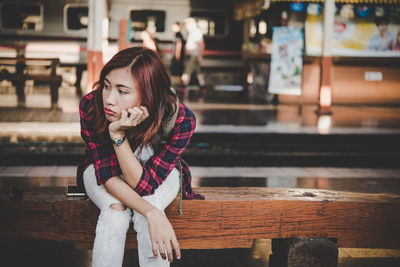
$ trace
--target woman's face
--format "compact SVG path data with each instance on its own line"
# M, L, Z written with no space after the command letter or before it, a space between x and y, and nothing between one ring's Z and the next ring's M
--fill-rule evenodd
M104 87L102 93L103 103L105 115L106 119L110 122L118 121L121 117L121 111L126 110L133 107L139 107L141 103L141 95L136 83L130 71L129 66L124 68L114 69L107 74L104 81Z

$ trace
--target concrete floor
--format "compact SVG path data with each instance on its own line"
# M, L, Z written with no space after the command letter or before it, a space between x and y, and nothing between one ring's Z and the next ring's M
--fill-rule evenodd
M0 242L0 247L2 251L2 266L13 267L23 267L27 266L38 267L57 266L64 267L87 267L91 266L91 250L77 250L72 246L64 243L37 241L27 241L29 242L9 243L5 244ZM202 250L182 250L182 256L181 260L172 262L171 266L200 267L262 267L268 267L268 259L270 252L270 240L266 239L256 240L252 248L246 249ZM374 249L341 249L339 251L339 267L390 267L400 266L400 250ZM138 266L136 250L126 250L123 267L134 267Z

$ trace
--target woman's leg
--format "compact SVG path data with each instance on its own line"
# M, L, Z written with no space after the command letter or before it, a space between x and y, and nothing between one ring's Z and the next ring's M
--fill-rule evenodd
M134 212L133 220L134 228L137 233L138 246L139 262L140 266L145 267L153 267L160 266L164 267L169 266L168 260L163 260L159 254L158 258L154 258L148 227L148 223L145 217L137 212ZM173 201L178 193L180 185L179 180L179 172L174 168L166 179L155 191L153 195L142 197L147 201L162 211Z
M103 185L97 185L94 167L91 164L85 171L83 175L84 184L87 194L93 203L100 209L100 213L97 224L96 230L96 234L93 248L92 265L94 267L105 266L103 267L116 266L122 266L123 259L125 248L126 234L129 227L131 216L130 210L125 208L120 201L119 201L107 192Z

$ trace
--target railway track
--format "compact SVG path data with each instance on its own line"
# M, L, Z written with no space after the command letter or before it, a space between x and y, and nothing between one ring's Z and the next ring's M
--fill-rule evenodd
M388 168L399 168L400 148L400 133L384 134L331 134L327 135L313 134L253 133L201 132L194 135L189 146L184 154L184 158L193 166L312 166ZM45 142L20 142L12 143L6 142L0 143L0 162L4 165L74 165L84 156L84 144L80 142Z

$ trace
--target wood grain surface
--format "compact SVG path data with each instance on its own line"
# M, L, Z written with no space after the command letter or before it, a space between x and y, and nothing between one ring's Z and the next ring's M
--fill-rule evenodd
M177 213L177 199L167 208L166 212L176 232L181 248L188 249L209 249L251 247L253 240L259 238L288 238L319 237L338 238L338 247L381 248L400 248L400 195L392 194L371 194L309 189L267 188L197 188L196 192L206 195L206 200L183 200L183 216ZM67 198L65 188L48 188L39 192L25 192L22 200L11 201L5 193L0 194L0 205L1 217L0 238L17 240L32 239L39 239L71 242L82 248L92 247L99 210L88 200ZM127 241L127 248L136 248L136 235L130 226Z

